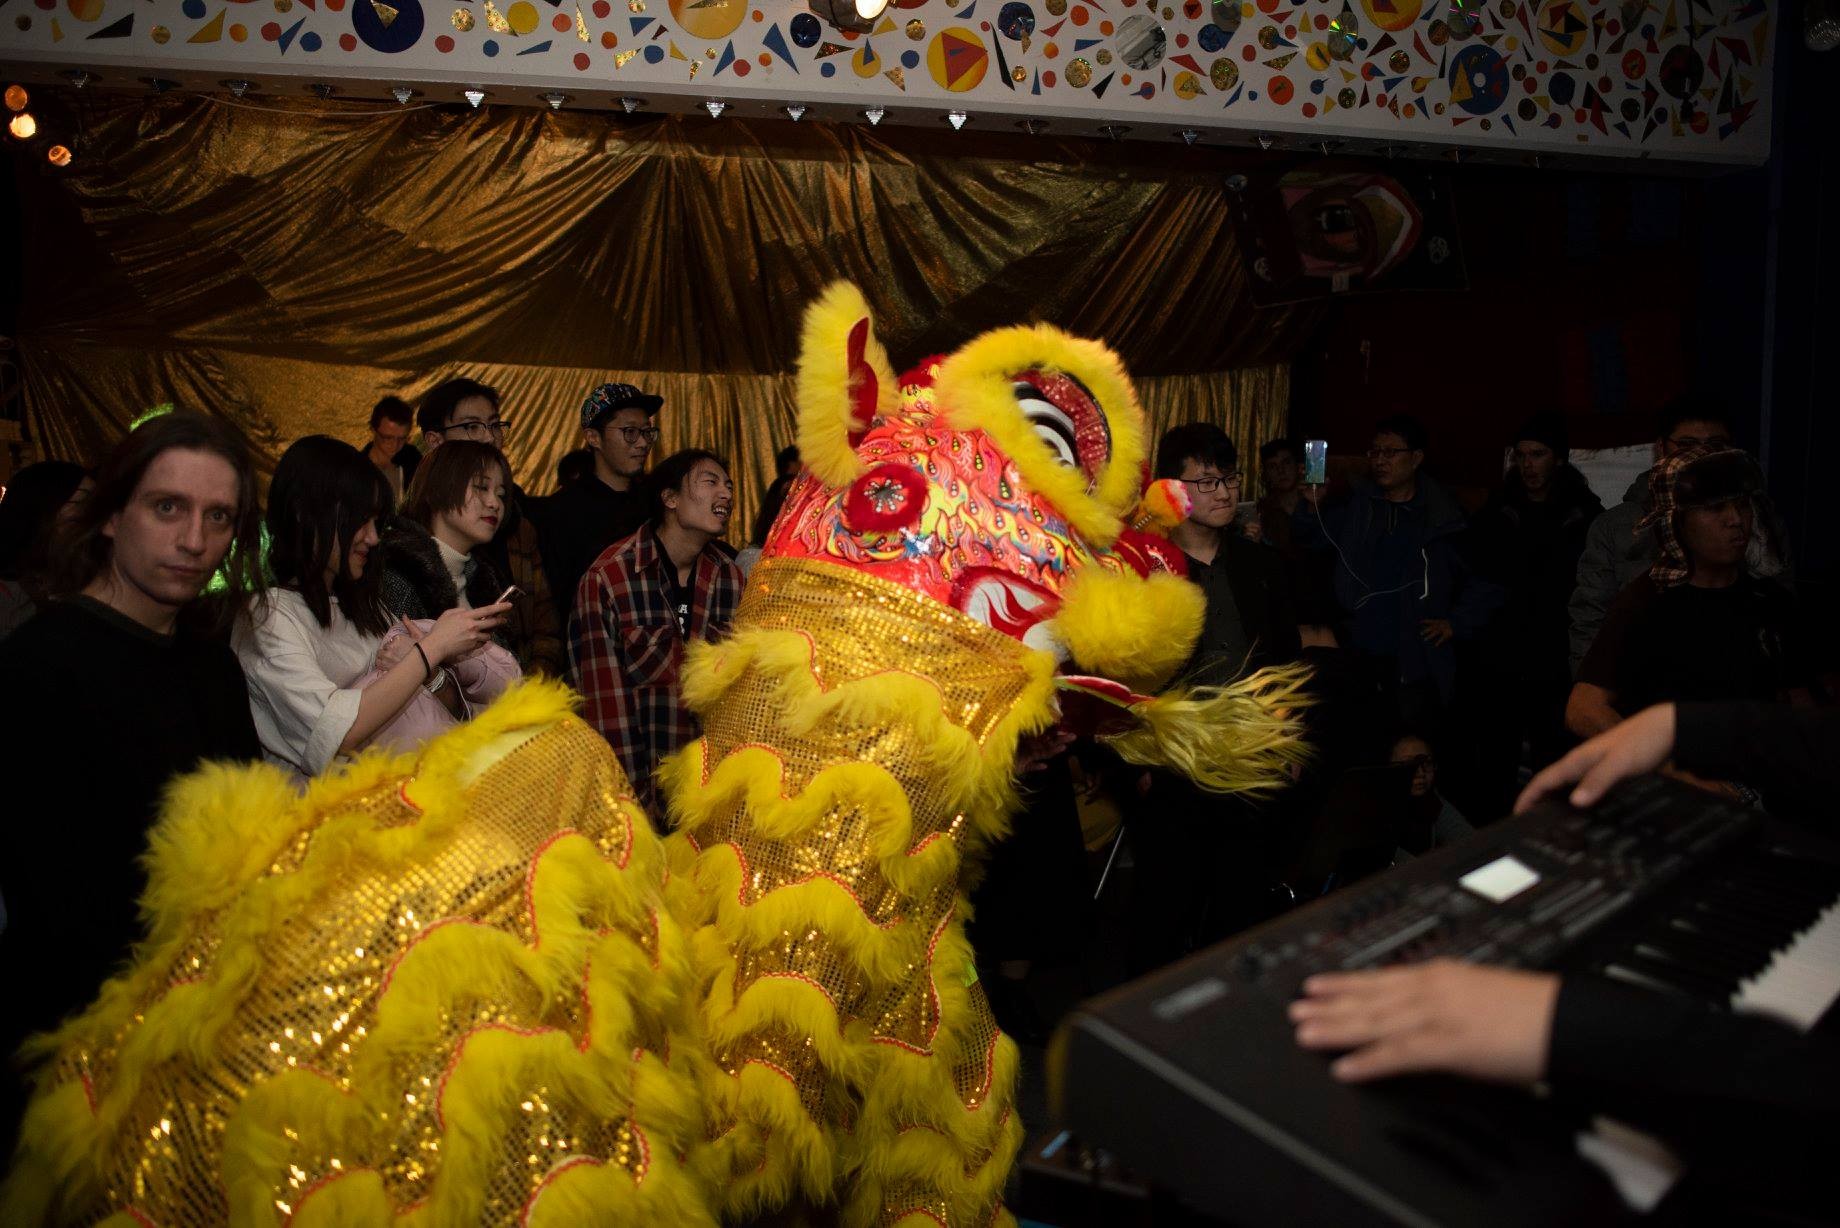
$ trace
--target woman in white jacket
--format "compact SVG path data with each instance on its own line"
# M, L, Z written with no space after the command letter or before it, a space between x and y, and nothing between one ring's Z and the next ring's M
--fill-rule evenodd
M392 507L391 491L379 471L353 446L327 436L309 436L290 446L280 459L270 489L265 521L271 541L268 563L272 585L256 597L232 640L248 681L253 718L266 758L308 779L369 743L424 691L449 704L449 712L465 712L455 701L460 687L450 671L486 644L509 610L507 603L447 611L424 631L386 637L392 626L367 561L378 540L377 520Z

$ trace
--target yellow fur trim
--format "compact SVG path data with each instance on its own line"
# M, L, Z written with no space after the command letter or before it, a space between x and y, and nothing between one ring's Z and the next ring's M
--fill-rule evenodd
M699 739L670 761L663 776L675 800L679 829L691 833L746 806L753 834L769 840L788 841L802 837L834 809L855 810L865 817L869 846L885 879L904 894L915 897L931 891L957 869L958 855L950 842L934 841L916 850L910 805L900 784L880 765L864 762L835 764L820 771L797 796L790 796L783 761L765 747L745 747L726 756L711 774L707 765L707 743Z
M881 928L864 912L862 904L840 883L822 877L770 891L749 904L741 900L744 882L740 850L724 842L703 851L691 873L712 914L710 918L727 947L745 951L763 950L783 938L785 932L821 931L866 974L882 980L897 977L922 955L928 935L905 919Z
M952 1204L954 1223L975 1223L1001 1190L1023 1135L1012 1104L1020 1055L1010 1038L998 1034L988 1052L970 1052L973 1021L988 1014L980 992L966 983L971 952L960 921L954 918L935 949L930 973L940 1008L939 1028L928 1056L896 1046L875 1045L878 1062L862 1092L863 1100L852 1142L860 1178L844 1217L846 1223L866 1225L879 1222L884 1191L905 1186L931 1187ZM960 1100L955 1081L943 1072L963 1066L985 1070L989 1082L972 1106Z
M972 978L962 898L942 917L943 894L974 875L979 847L1005 833L1018 739L1054 720L1053 660L1003 642L987 673L1001 706L979 710L981 737L965 729L967 695L918 672L912 660L893 659L885 670L856 653L839 655L804 631L759 626L743 618L739 631L720 645L693 647L685 672L685 696L709 732L664 764L661 777L674 810L672 905L687 923L701 925L694 942L704 979L704 1026L715 1055L751 1053L756 1036L808 1045L800 1085L815 1070L827 1089L823 1110L807 1105L771 1066L751 1061L724 1082L732 1096L711 1098L735 1123L716 1143L737 1164L726 1207L732 1218L777 1205L797 1191L824 1202L845 1200L844 1224L881 1224L886 1194L918 1190L937 1179L956 1223L985 1223L1010 1165L1020 1128L1009 1109L1018 1058L1013 1044L996 1034ZM848 814L854 845L886 884L780 873L762 885L747 858L781 866L838 814ZM849 969L843 976L757 973L762 963L774 969L786 934L814 931ZM899 1043L875 1037L877 1003L897 1000L910 989L935 1006L930 1028ZM850 741L861 731L863 757L810 762L807 737ZM771 715L747 731L729 728L725 716L736 705ZM971 1106L955 1090L963 1071L980 1087ZM842 1122L830 1104L836 1095L860 1106ZM960 814L965 820L955 831L934 831Z
M872 321L869 306L857 286L841 281L832 284L805 312L797 384L799 413L798 439L802 461L827 485L842 488L867 469L848 437L866 431L872 423L856 417L854 384L848 354L849 335L859 322ZM899 398L894 372L871 324L863 358L878 380L876 415L890 414Z
M1016 801L1013 773L1017 745L1022 735L1050 727L1054 720L1053 660L1047 653L1023 653L1018 660L1029 675L1024 694L982 743L946 716L940 687L926 678L897 669L826 688L819 680L815 644L799 632L756 628L742 631L723 643L691 645L685 671L684 698L693 711L707 711L752 668L768 678L774 689L774 709L787 732L796 735L826 725L908 728L924 750L930 768L941 775L946 804L966 811L983 839L996 839L1007 833L1007 816ZM661 781L672 798L676 826L691 829L719 809L694 797L704 788L701 751L686 749L661 767Z
M562 830L540 845L525 871L536 942L528 945L508 930L460 919L428 927L397 958L373 996L368 1036L353 1035L348 1086L292 1068L255 1081L226 1117L217 1164L234 1223L274 1223L290 1163L335 1154L354 1167L399 1145L384 1124L405 1102L403 1074L446 1052L448 1021L488 1002L511 1024L475 1030L452 1057L439 1088L443 1147L428 1197L404 1224L484 1223L482 1198L522 1099L536 1085L584 1124L636 1121L650 1136L646 1171L582 1164L557 1173L532 1197L531 1224L576 1223L582 1205L616 1209L635 1222L707 1224L711 1174L692 1153L705 1132L700 1080L713 1069L700 1049L691 944L661 906L665 853L631 800L607 798L606 833L622 819L630 842L613 862L587 837ZM295 799L277 797L268 768L209 769L172 789L150 856L153 939L140 949L136 966L47 1045L118 1046L93 1108L75 1080L47 1085L30 1106L19 1161L0 1198L0 1221L29 1223L97 1210L96 1176L116 1149L143 1082L165 1068L218 1064L217 1043L239 1043L231 1026L268 953L344 891L438 860L465 829L468 800L462 789L505 750L567 719L574 697L558 684L526 684L413 756L369 755ZM322 1180L297 1204L297 1223L386 1222L395 1209L381 1182L356 1171ZM415 770L413 822L383 825L354 803ZM217 947L195 981L171 985L175 964L208 920ZM551 1003L587 995L586 1037L552 1026ZM274 856L301 836L308 840L291 871L272 870ZM411 1083L410 1094L435 1102L432 1088ZM671 1066L647 1051L662 1044L671 1053ZM590 730L566 733L600 749Z
M1298 714L1310 701L1301 689L1312 673L1306 666L1288 666L1263 670L1223 687L1202 687L1163 694L1131 710L1142 724L1106 740L1127 762L1172 768L1208 791L1254 795L1270 793L1289 781L1289 767L1305 762L1309 755Z
M934 396L946 421L960 429L982 429L1015 464L1028 486L1048 501L1092 544L1108 546L1121 529L1121 517L1135 507L1145 454L1143 413L1118 357L1099 342L1078 339L1045 324L997 329L975 339L941 363ZM1016 405L1009 377L1031 368L1074 376L1091 391L1110 428L1111 457L1090 488L1083 472L1060 463Z
M1060 608L1047 628L1070 650L1074 663L1084 671L1123 683L1138 692L1157 691L1191 655L1205 617L1205 597L1198 587L1171 573L1155 572L1148 577L1087 567L1076 574L1066 586Z
M1001 1194L1023 1137L1023 1127L1013 1111L998 1127L997 1136L982 1164L968 1170L964 1153L936 1129L918 1125L902 1131L878 1157L878 1182L884 1187L915 1185L945 1193L952 1213L950 1223L975 1224Z
M767 1031L800 1038L813 1048L831 1076L855 1083L863 1081L869 1056L864 1043L866 1028L845 1026L836 1004L815 981L787 976L761 976L736 995L734 991L735 969L731 966L719 973L703 1007L708 1039L717 1050L755 1032Z
M725 1194L724 1205L728 1218L746 1218L763 1209L785 1205L797 1191L816 1202L830 1202L838 1177L837 1151L828 1135L811 1120L793 1085L778 1072L751 1061L735 1075L734 1104L751 1125L736 1128L764 1130L763 1159L755 1170L738 1172Z

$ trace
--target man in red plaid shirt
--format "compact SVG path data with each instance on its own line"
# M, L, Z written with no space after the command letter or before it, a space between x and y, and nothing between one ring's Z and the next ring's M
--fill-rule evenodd
M744 576L720 541L733 505L733 483L719 457L693 448L663 460L651 475L652 513L647 525L606 549L590 567L577 589L568 628L570 676L586 699L585 718L608 740L655 823L663 830L664 810L652 776L660 761L698 736L696 721L681 701L680 673L687 643L694 639L714 640L727 632L740 597Z

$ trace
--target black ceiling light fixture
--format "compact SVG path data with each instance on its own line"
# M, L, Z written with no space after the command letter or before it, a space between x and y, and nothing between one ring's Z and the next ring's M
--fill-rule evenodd
M874 23L888 9L890 0L809 0L809 7L812 13L838 30L851 32L868 33L873 31Z

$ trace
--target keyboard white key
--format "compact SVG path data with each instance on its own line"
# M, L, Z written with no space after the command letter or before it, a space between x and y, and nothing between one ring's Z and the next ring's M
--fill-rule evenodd
M1840 996L1840 902L1828 908L1760 973L1742 983L1732 1000L1733 1009L1776 1015L1805 1031L1814 1025Z

